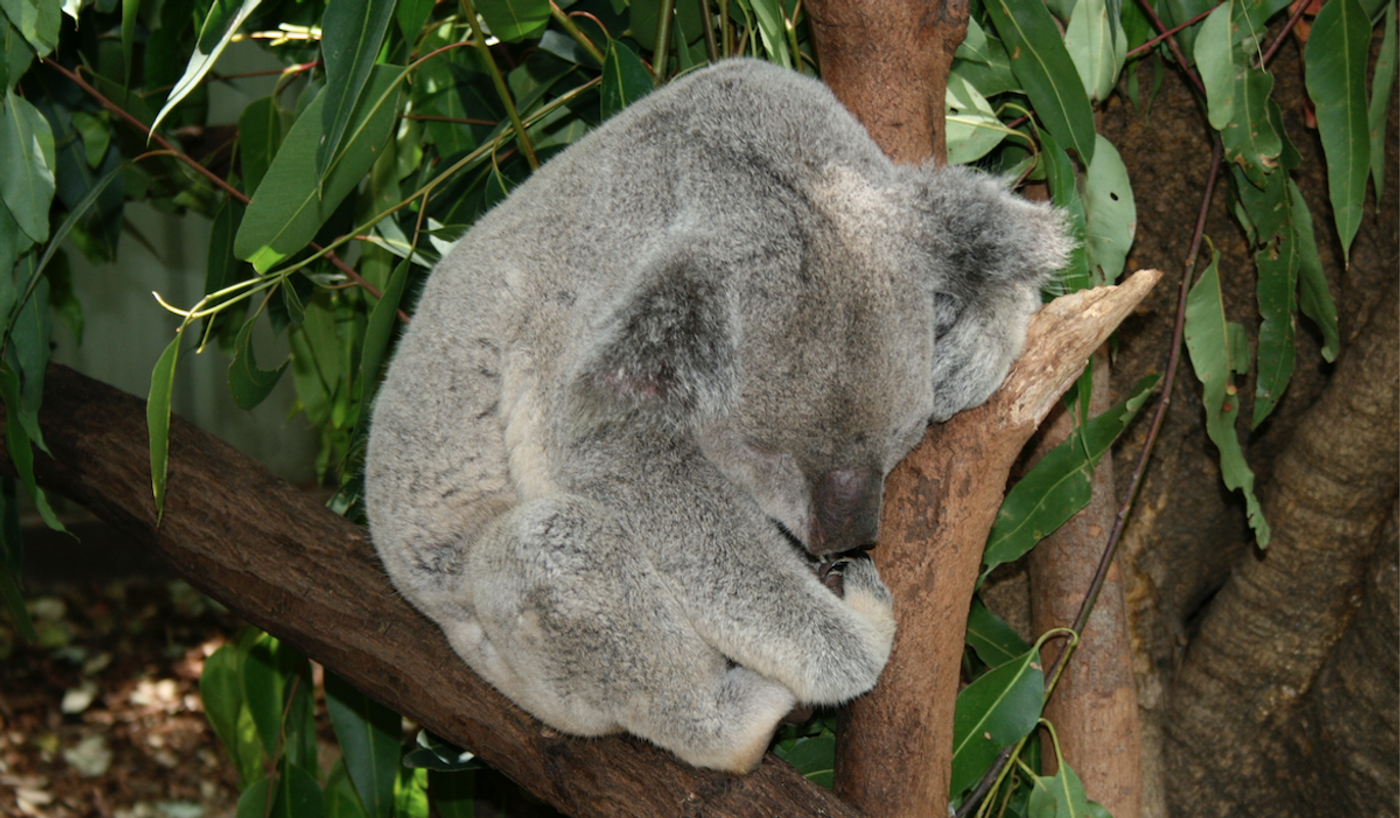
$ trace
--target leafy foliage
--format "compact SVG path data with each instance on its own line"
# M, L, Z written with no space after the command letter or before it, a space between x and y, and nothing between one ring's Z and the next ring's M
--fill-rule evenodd
M128 199L213 218L204 296L191 306L171 305L183 323L153 367L148 409L154 503L164 504L170 399L181 352L203 352L211 340L229 356L230 393L240 407L257 406L290 370L302 411L321 436L318 472L339 478L335 509L356 517L365 415L400 322L397 317L433 264L479 215L506 196L533 168L666 80L722 57L745 53L815 74L807 17L793 0L465 0L457 4L415 0L0 0L3 92L0 109L0 393L6 406L7 444L20 478L0 484L0 594L22 629L27 621L18 583L22 554L14 508L20 486L52 526L62 528L33 479L32 446L45 447L37 420L54 316L81 334L81 297L67 284L66 246L97 260L113 259ZM1141 103L1136 64L1175 61L1140 4L1113 0L973 0L967 38L958 49L946 99L950 161L974 162L1014 180L1043 181L1083 242L1059 282L1066 292L1115 281L1124 269L1138 219L1131 183L1115 148L1094 128L1094 107L1117 92ZM1157 0L1146 5L1172 25L1203 17L1177 34L1186 63L1200 75L1202 115L1224 144L1235 212L1255 251L1259 312L1257 353L1251 358L1241 325L1224 318L1216 262L1193 288L1188 335L1225 481L1244 492L1261 546L1268 539L1237 430L1235 375L1255 375L1253 426L1264 423L1292 377L1297 312L1318 326L1328 361L1338 353L1339 335L1306 204L1289 173L1301 161L1283 131L1264 54L1266 27L1282 18L1286 0ZM253 633L211 658L204 679L206 707L247 788L238 814L426 815L428 786L439 814L470 815L474 788L431 743L410 754L439 760L412 771L389 765L391 719L352 691L331 683L332 714L346 746L345 760L319 780L304 659ZM1329 193L1344 250L1355 233L1368 178L1381 185L1386 116L1396 62L1395 0L1327 0L1304 52L1328 165ZM1014 490L992 536L987 565L1017 557L1083 506L1091 469L1147 397L1142 385L1131 400L1082 427ZM969 621L969 691L1016 689L1014 728L966 732L953 795L982 775L988 746L1018 745L1033 761L1038 741L1022 741L1039 715L1033 652L982 606ZM233 142L195 159L190 136L204 127L221 56L252 39L286 65L273 91L242 109ZM1064 764L1053 779L1011 770L998 802L1013 815L1081 814L1082 788ZM820 726L779 742L778 750L818 781L829 778L830 729ZM259 325L287 338L292 356L265 370L256 361L251 336ZM972 695L958 709L964 724L989 724L1001 706ZM1372 28L1388 25L1367 98L1367 54ZM1067 400L1086 405L1090 375Z

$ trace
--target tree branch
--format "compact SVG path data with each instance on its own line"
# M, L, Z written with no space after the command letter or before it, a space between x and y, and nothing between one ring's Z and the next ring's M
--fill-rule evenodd
M390 587L365 533L215 437L174 416L170 428L169 485L164 517L157 527L150 490L145 408L142 400L56 365L48 372L41 423L52 454L36 456L36 473L43 487L68 496L155 548L182 576L250 621L300 649L368 695L465 748L562 811L575 816L856 816L856 812L770 754L756 773L742 778L688 767L662 751L629 736L582 740L559 735L530 718L473 675L453 652L438 628L412 610ZM887 502L887 518L915 515L945 543L962 543L954 534L982 525L963 567L940 572L932 593L909 594L909 573L898 577L902 638L896 642L896 663L908 658L899 645L919 641L931 616L941 630L961 627L985 532L997 504L975 498L1001 491L1003 478L987 481L981 451L1016 452L1007 428L1031 430L1077 374L1080 364L1158 279L1155 271L1143 271L1121 286L1070 295L1049 305L1033 320L1027 352L993 401L946 424L929 436L943 443L923 446L905 467L937 476L943 496L895 496ZM920 755L931 731L941 721L923 719L898 725L917 763L892 767L888 759L872 778L895 780L888 770L922 768L946 777L946 754ZM940 679L930 700L951 722L953 682ZM940 596L949 576L967 585L961 599ZM892 667L880 689L898 688L909 680ZM885 543L884 550L912 547L931 555L921 542ZM14 473L6 454L0 471ZM916 595L940 604L918 604Z

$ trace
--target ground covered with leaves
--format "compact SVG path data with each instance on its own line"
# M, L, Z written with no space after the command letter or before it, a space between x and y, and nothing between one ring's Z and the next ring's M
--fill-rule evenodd
M8 618L0 613L0 816L101 816L105 818L219 818L233 815L238 796L236 776L203 713L197 687L204 659L240 629L239 619L180 581L148 580L65 583L28 590L29 605L40 639L36 645L19 640Z

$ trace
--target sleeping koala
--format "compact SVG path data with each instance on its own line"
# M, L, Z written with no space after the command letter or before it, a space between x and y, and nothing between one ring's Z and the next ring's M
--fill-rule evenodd
M477 224L434 270L382 386L369 439L366 491L373 541L397 589L443 629L455 650L486 680L548 726L583 737L628 730L696 765L743 773L757 766L778 721L798 703L837 704L871 689L887 660L894 629L890 596L868 558L845 561L840 596L813 570L817 560L875 542L884 477L934 422L987 399L1019 352L1043 282L1070 247L1058 213L1011 196L1000 182L968 170L894 167L820 82L762 63L737 59L694 73L636 103L547 164Z

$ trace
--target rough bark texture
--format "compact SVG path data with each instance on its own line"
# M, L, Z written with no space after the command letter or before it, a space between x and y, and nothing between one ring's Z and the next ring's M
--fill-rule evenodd
M1392 308L1376 310L1360 339L1344 356L1330 386L1279 459L1263 497L1264 511L1275 532L1270 549L1240 563L1206 612L1172 689L1166 734L1176 779L1168 794L1174 810L1183 815L1295 815L1298 797L1332 789L1336 777L1350 774L1352 755L1330 756L1311 746L1300 750L1279 738L1297 732L1309 693L1355 613L1384 523L1394 508L1400 469L1400 330L1393 284L1380 300ZM1372 757L1395 766L1394 754L1375 746ZM1385 686L1361 695L1379 697L1395 687L1393 676Z
M965 623L986 537L1000 503L1010 468L1027 440L1082 369L1083 363L1161 276L1155 271L1141 271L1118 287L1077 293L1048 304L1033 322L1026 350L999 392L984 406L960 414L932 431L888 479L876 559L896 601L897 632L891 659L875 690L852 703L842 717L836 764L837 793L868 817L946 815L952 744L952 725Z
M1114 818L1139 818L1142 812L1142 776L1137 698L1121 575L1116 559L1112 564L1078 646L1043 713L1056 728L1063 754L1083 782L1090 797L1103 805ZM1094 472L1090 504L1041 542L1030 554L1031 620L1034 635L1072 624L1099 564L1104 545L1116 519L1118 500L1111 456L1104 458ZM1110 409L1108 355L1101 349L1094 357L1094 384L1089 415L1096 416ZM1062 405L1056 409L1035 451L1038 458L1067 439L1074 420ZM1050 643L1042 653L1047 669L1064 644L1060 641ZM1045 754L1044 774L1058 769L1053 753Z
M888 156L899 164L918 164L932 157L941 164L946 161L947 147L943 116L948 73L956 50L965 35L968 16L968 0L810 0L807 11L824 81L863 125Z
M364 531L214 437L175 417L170 430L169 492L163 519L157 527L151 496L144 402L72 371L54 366L48 374L41 423L53 457L36 457L36 471L45 488L69 496L160 552L179 574L250 621L290 643L370 696L458 744L470 748L488 763L563 812L575 816L855 816L854 812L771 754L754 775L738 777L689 768L659 749L627 736L585 741L564 737L538 724L473 675L451 649L438 628L412 610L391 588ZM7 454L0 468L12 471Z

